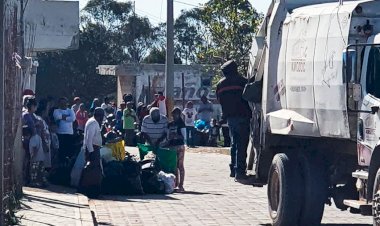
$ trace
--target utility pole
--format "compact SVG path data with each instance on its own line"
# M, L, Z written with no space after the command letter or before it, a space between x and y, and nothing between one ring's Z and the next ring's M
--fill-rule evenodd
M165 81L166 79L165 91L165 95L168 101L168 106L169 112L168 110L169 114L174 105L174 101L173 97L174 93L174 18L173 14L174 14L173 4L173 0L167 0L167 41L166 60Z
M5 221L4 210L4 204L3 200L4 196L4 159L4 94L5 96L4 89L4 80L5 74L4 76L5 70L4 56L5 50L4 28L5 20L4 22L5 14L5 1L4 0L0 2L0 203L1 207L0 220L0 225L4 225Z

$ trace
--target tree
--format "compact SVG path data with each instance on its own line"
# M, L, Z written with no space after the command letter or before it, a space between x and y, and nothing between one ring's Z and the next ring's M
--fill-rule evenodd
M166 62L166 49L164 48L159 49L159 48L154 47L149 54L143 61L143 63L154 64L165 64ZM174 62L176 64L182 64L181 58L175 57Z
M155 29L150 23L148 18L135 15L128 18L127 22L122 26L121 31L123 32L122 39L122 44L125 49L130 61L137 63L141 62L148 53L150 49L154 43L156 37L155 34Z
M39 58L40 66L37 78L37 92L42 93L46 96L58 97L63 96L69 97L80 96L84 100L89 101L95 97L103 97L107 95L115 93L116 81L116 77L107 77L96 74L96 67L101 64L105 64L116 65L122 63L122 59L124 58L122 48L115 46L110 47L110 42L113 42L109 39L110 33L103 26L94 24L89 24L85 29L81 31L80 44L80 48L77 50L64 52L39 54Z
M166 50L164 49L153 48L149 54L143 61L143 63L152 64L165 64L166 60Z
M197 56L202 48L201 47L207 45L207 33L204 25L201 20L201 10L197 8L186 11L182 11L180 16L176 19L174 27L175 33L175 43L176 55L180 58L184 60L185 64L193 63L197 62Z
M132 2L118 2L114 0L90 0L87 4L83 10L82 15L82 24L87 24L91 23L100 24L107 28L109 30L118 30L123 23L131 16L132 10Z
M211 41L208 45L198 56L201 62L215 62L215 58L220 60L235 59L240 65L244 65L251 46L252 38L260 23L262 16L252 6L248 0L211 0L205 4L201 11L201 19L204 25L211 34Z
M96 67L101 64L117 65L123 63L128 57L124 50L121 40L122 33L118 30L126 17L130 17L130 3L125 3L108 0L101 1L97 0L91 0L84 9L82 19L80 35L80 44L78 50L53 53L43 53L38 55L40 65L37 77L37 92L47 96L59 97L64 96L69 97L80 96L85 100L89 101L96 97L101 97L115 93L116 81L116 77L107 77L96 74Z

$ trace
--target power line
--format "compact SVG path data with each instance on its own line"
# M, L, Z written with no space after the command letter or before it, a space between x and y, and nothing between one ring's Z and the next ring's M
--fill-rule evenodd
M160 18L150 13L143 10L139 9L136 8L136 10L141 12L142 13L149 15L149 16L154 18L159 21L160 21Z
M152 20L160 23L161 22L159 18L155 16L154 16L151 14L148 15L147 13L138 9L135 10L139 13L137 13L139 16L146 17Z
M192 4L180 1L174 0L173 0L174 2L189 6L195 7L198 8L204 8L201 6Z

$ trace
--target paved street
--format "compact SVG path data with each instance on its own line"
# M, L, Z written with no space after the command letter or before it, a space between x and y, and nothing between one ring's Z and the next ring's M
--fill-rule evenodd
M266 187L262 188L255 188L238 184L228 177L228 171L227 167L229 158L228 156L219 154L191 153L186 153L186 177L185 188L187 192L183 194L175 194L166 196L162 195L152 195L128 197L118 196L108 196L101 200L90 200L90 209L95 212L97 223L100 225L240 225L270 225L270 221L268 217L267 208ZM333 207L327 207L323 221L323 225L328 226L348 225L363 226L371 225L371 217L363 217L359 215L353 215L347 212L342 212Z

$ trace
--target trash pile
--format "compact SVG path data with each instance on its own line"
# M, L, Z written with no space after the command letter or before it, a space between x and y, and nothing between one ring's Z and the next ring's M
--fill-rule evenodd
M132 195L155 194L168 194L173 193L176 183L175 173L177 168L177 158L176 151L168 149L154 148L146 145L138 144L141 162L138 158L125 151L124 145L124 141L117 137L116 138L108 139L105 145L100 149L100 153L103 172L103 177L101 189L101 194L114 195ZM81 150L71 171L71 186L78 187L81 179L82 170L86 163L84 150Z

